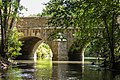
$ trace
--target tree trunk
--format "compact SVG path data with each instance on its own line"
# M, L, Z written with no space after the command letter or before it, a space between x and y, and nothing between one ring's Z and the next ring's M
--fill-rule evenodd
M1 20L1 56L4 57L5 56L4 53L4 30L3 25L3 21L2 16L0 20ZM0 15L2 15L1 9L0 11Z
M109 31L109 28L107 23L106 14L103 18L104 23L106 32L107 32L107 39L105 40L109 40L106 42L108 42L110 51L110 57L109 55L110 61L110 68L113 68L114 66L115 61L114 48L114 43L113 39L114 41L113 34L113 26L111 27L111 31ZM114 24L115 23L111 24L114 25Z

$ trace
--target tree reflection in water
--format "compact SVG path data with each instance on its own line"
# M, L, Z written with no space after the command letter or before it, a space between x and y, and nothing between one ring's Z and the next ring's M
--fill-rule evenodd
M57 62L51 61L46 60L44 61L38 61L37 63L31 62L30 63L27 61L18 65L19 66L9 68L9 69L4 71L0 71L0 80L120 80L120 72L118 71L102 70L97 70L96 66L92 66L89 64L84 64L84 70L82 64L75 61L74 63L68 62L70 61L55 61Z

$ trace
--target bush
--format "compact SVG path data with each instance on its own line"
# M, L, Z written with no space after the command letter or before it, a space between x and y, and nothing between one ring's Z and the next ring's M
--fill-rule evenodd
M18 40L20 35L23 35L20 33L16 31L18 30L14 29L13 31L9 31L8 40L8 55L7 53L8 58L12 59L19 55L22 55L20 52L22 44L22 43L23 42Z

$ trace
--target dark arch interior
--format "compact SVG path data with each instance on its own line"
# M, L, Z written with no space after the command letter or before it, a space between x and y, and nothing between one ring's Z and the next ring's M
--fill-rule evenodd
M82 51L84 47L80 46L79 42L80 44L79 40L77 40L73 42L68 52L69 61L81 61L83 57L82 56Z
M15 59L21 60L20 59L24 60L33 59L32 53L34 52L34 46L35 46L37 42L41 41L41 39L37 37L25 37L18 40L23 41L23 43L22 50L20 52L23 54L19 56Z

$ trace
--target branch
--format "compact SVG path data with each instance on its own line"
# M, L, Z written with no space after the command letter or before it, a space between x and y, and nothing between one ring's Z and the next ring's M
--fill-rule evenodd
M13 15L16 15L17 14L20 2L20 0L17 0L17 2L18 6L14 9L14 11ZM10 25L10 29L9 27L10 30L13 26L14 20L15 22L15 17L12 17Z

